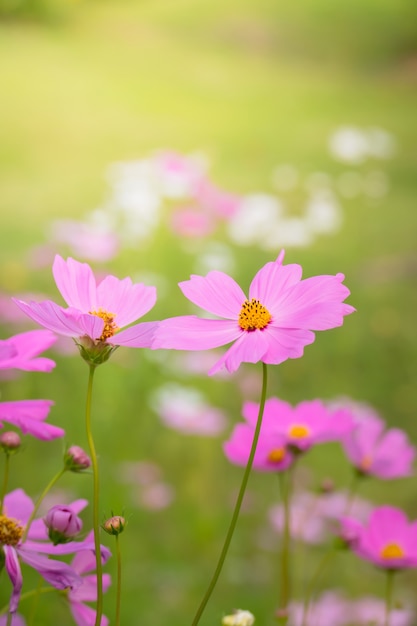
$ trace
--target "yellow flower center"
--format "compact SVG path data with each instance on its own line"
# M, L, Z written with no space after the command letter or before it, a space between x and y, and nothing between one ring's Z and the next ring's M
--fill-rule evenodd
M13 546L18 544L23 535L24 529L17 520L8 517L4 515L0 515L0 544Z
M303 439L309 436L310 432L309 428L307 426L300 424L296 424L292 426L291 426L288 432L289 436L296 439Z
M362 459L360 463L360 468L365 471L369 470L372 464L372 462L373 460L371 456L367 455L365 455Z
M394 559L398 559L404 557L405 553L401 546L395 543L389 543L381 550L380 555L382 558L387 560Z
M243 304L239 315L238 322L241 329L246 331L263 330L271 321L272 317L268 310L259 301L253 298L250 301L246 299Z
M282 462L285 457L286 453L286 452L285 448L274 448L274 449L270 451L267 457L267 460L272 463L278 463Z
M104 309L99 308L98 311L90 311L89 313L103 319L104 325L102 335L97 339L103 342L107 339L112 337L119 329L114 320L115 320L116 315L112 313L102 310Z

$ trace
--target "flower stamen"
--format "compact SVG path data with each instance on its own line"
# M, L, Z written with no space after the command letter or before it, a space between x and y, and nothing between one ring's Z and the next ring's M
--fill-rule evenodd
M104 323L103 331L101 336L96 340L103 342L112 337L119 329L114 320L115 320L116 314L108 312L100 308L96 311L90 311L89 313L103 319Z
M295 439L303 439L308 437L310 433L310 429L306 426L301 424L295 424L290 427L288 432L289 436Z
M272 463L276 464L281 463L284 459L286 455L286 451L284 447L280 448L275 448L271 450L267 456L267 460Z
M399 559L404 557L405 553L402 547L396 543L389 543L381 550L380 555L383 559L389 560L392 559Z
M251 301L247 300L243 303L239 316L238 323L241 329L250 332L256 330L262 330L270 323L272 316L266 308L261 304L259 300L252 298Z
M5 545L9 545L14 546L18 544L22 537L24 532L23 526L17 520L8 517L4 515L0 515L0 544Z

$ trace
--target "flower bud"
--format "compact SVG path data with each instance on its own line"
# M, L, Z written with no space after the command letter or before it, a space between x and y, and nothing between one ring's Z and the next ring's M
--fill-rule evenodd
M68 542L74 539L77 534L82 530L82 521L70 508L64 505L54 505L48 512L44 518L44 522L48 530L49 537L54 544L55 545Z
M80 447L75 445L70 447L67 451L64 456L64 463L67 470L75 472L79 472L90 467L91 465L91 460L87 453Z
M222 626L253 626L254 622L255 622L255 618L253 614L246 610L242 610L238 609L232 615L224 616L222 619Z
M4 431L0 436L0 445L7 454L13 453L17 451L21 445L21 439L18 433L11 431Z
M124 517L120 516L113 516L105 521L102 527L105 532L111 535L118 535L123 532L127 522Z

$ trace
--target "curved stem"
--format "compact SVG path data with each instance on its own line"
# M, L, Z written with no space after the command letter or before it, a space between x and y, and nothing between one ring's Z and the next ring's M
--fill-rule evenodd
M93 524L95 551L97 582L97 592L96 615L95 626L100 626L101 622L103 607L102 563L101 559L100 538L99 534L100 530L99 517L99 482L98 463L91 426L91 410L93 383L95 368L95 364L90 364L86 403L86 432L89 448L92 465L93 479Z
M231 541L239 515L246 488L253 463L260 432L266 398L267 378L267 368L265 363L262 363L263 367L263 376L262 389L258 415L252 444L248 460L244 473L230 524L218 562L210 583L193 620L192 626L197 625L210 598L222 569Z
M393 584L395 571L388 568L386 576L387 576L386 583L386 597L385 595L386 602L385 615L384 626L389 626L391 610L392 606Z
M331 560L335 557L336 551L334 547L333 547L327 551L327 552L320 561L318 566L308 585L307 591L303 607L303 611L302 626L307 626L307 621L309 608L311 601L313 592L323 572L326 568Z
M6 453L4 474L2 490L0 496L0 513L1 515L3 504L4 498L6 494L8 481L9 477L10 467L10 455Z
M117 572L116 609L115 626L120 626L120 618L121 612L120 614L121 604L121 552L120 547L119 536L115 534L116 544L117 571Z
M39 497L36 502L33 510L25 527L24 533L22 537L22 543L26 540L30 527L30 526L36 515L43 500L48 493L60 478L65 472L66 468L64 467L54 476L44 489Z

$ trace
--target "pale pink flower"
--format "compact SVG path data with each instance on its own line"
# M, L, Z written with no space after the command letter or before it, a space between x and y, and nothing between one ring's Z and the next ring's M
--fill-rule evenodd
M349 527L355 531L351 545L352 549L357 555L383 569L390 570L399 570L417 567L417 521L410 522L402 510L389 506L382 506L374 509L366 525L359 524L357 520L349 517L342 520L342 525Z
M190 208L182 208L174 211L171 216L170 225L172 231L177 235L188 238L203 237L207 236L213 232L214 226L210 217L205 213L196 209Z
M351 621L358 626L384 626L385 622L386 602L382 599L370 596L357 599L352 605ZM408 608L396 608L391 609L390 616L390 626L412 626L414 623L414 613Z
M54 403L50 400L34 399L36 400L25 400L4 402L0 402L0 428L3 421L11 424L19 428L23 434L29 434L39 439L46 440L50 440L58 437L62 437L65 433L63 429L45 422L51 407Z
M285 437L264 429L261 424L261 428L253 463L253 469L260 471L280 472L286 470L291 464L293 460L293 455L287 447ZM225 454L229 461L237 465L246 466L248 461L254 437L255 428L247 424L237 424L234 429L228 441L224 442L223 449Z
M307 451L312 445L330 441L338 440L353 427L352 418L348 415L343 415L337 420L328 408L319 400L304 401L293 407L288 403L274 397L268 399L265 404L263 419L263 428L268 431L284 437L286 445L300 451ZM243 407L243 415L248 423L254 427L258 418L259 404L254 402L246 402Z
M211 271L204 277L192 275L190 280L180 283L180 287L186 297L198 306L223 319L206 319L191 315L167 319L160 323L152 347L185 350L201 350L214 348L231 343L233 344L208 373L213 374L224 366L230 372L236 371L242 362L277 364L289 358L301 357L305 346L312 343L315 338L314 331L328 329L342 325L344 316L354 311L353 307L342 302L351 292L341 283L344 279L343 273L332 276L318 276L301 280L302 268L298 265L282 265L284 253L282 251L276 261L268 263L256 274L250 286L248 298L232 278L220 271Z
M64 308L48 300L38 303L32 301L28 303L15 299L16 304L33 320L56 333L75 338L89 337L95 343L136 347L149 347L156 326L156 322L147 322L135 325L123 330L118 329L133 322L151 309L156 302L156 289L142 284L132 284L130 277L120 280L111 275L106 276L98 285L89 265L70 258L65 260L57 254L53 266L53 273L57 286L68 306Z
M347 626L351 624L351 609L350 605L346 599L340 592L334 591L326 591L310 605L307 621L305 623L306 626ZM288 626L304 626L303 618L304 608L302 603L294 603L290 605Z
M344 435L342 442L345 453L353 465L364 475L371 475L383 479L390 479L403 477L411 475L413 471L413 464L416 454L416 449L409 441L407 434L400 429L396 428L386 430L384 421L377 416L372 410L364 411L363 409L357 415L354 408L341 408L335 412L334 419L346 418L346 416L351 416L356 426Z
M48 349L56 341L56 337L50 330L32 330L15 335L5 340L0 340L0 370L13 369L18 369L26 371L33 371L50 372L55 366L55 362L47 358L37 356L42 352Z
M52 223L52 239L57 242L66 244L73 254L87 260L102 262L108 261L114 258L117 254L120 247L120 243L116 234L106 229L99 229L96 224L92 223L72 220L58 220Z

